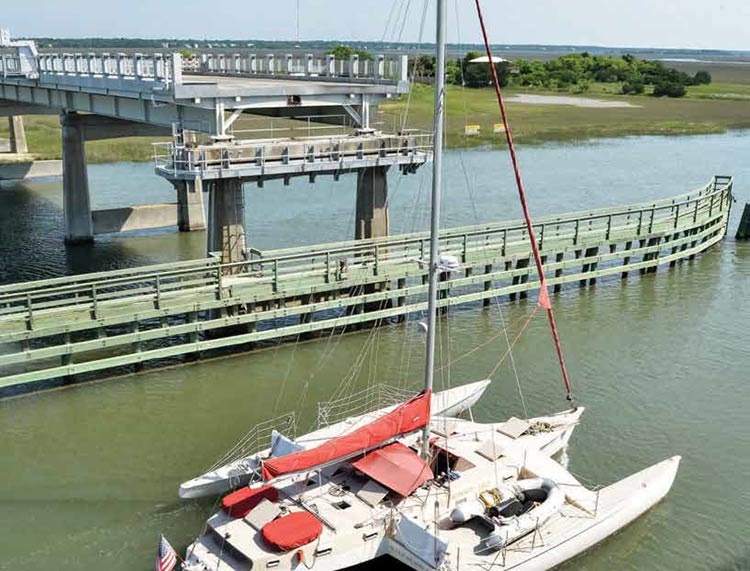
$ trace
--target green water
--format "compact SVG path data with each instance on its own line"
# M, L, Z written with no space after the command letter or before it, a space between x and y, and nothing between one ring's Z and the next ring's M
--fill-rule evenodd
M405 324L138 375L0 401L0 570L150 569L160 531L181 551L198 532L214 507L213 500L181 502L175 493L180 482L206 469L255 422L292 409L301 412L303 426L311 425L317 400L325 400L359 361L351 387L382 381L415 388L420 383L423 343L413 324ZM588 408L569 449L571 471L588 481L606 484L676 453L684 457L674 488L666 500L632 526L566 567L581 570L688 570L749 568L750 434L747 419L750 408L750 245L729 239L696 260L640 278L603 280L592 289L569 288L553 299L578 401ZM750 177L750 135L742 133L708 137L647 138L522 149L521 158L536 212L549 212L630 202L679 193L704 183L713 174L736 174L739 199L750 200L745 183ZM61 243L60 184L0 186L0 282L194 256L201 252L201 236L160 232L103 238L90 248L66 249ZM349 238L353 217L353 181L320 181L313 187L303 184L247 189L249 242L259 248ZM514 217L518 214L506 158L500 154L477 151L449 155L445 225ZM546 323L537 315L513 352L530 415L564 409L563 393ZM122 191L135 188L128 201L170 200L169 190L144 164L91 167L93 201L97 207L123 203ZM441 361L453 360L496 335L501 325L498 309L464 308L441 321ZM392 221L396 231L425 227L429 177L426 173L392 182ZM474 412L481 421L522 414L520 394L508 359ZM506 345L499 337L441 374L437 387L483 378L494 368ZM501 303L512 337L533 309L533 302Z

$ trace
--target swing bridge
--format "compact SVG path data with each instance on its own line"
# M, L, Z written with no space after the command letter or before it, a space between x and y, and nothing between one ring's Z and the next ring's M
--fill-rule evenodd
M348 330L383 322L396 322L426 310L428 234L414 233L271 251L248 249L246 260L223 262L219 256L181 262L78 275L0 286L0 388L7 393L23 392L106 374L128 373L149 366L186 361L228 351L245 350L272 340L295 339L334 330ZM567 283L587 287L604 278L627 278L689 261L721 241L726 234L733 198L731 176L714 176L707 184L689 193L652 202L536 218L534 228L549 287L558 293ZM440 235L440 254L454 256L459 264L440 275L438 306L444 311L462 304L485 306L500 295L520 300L539 287L527 230L522 220L444 229Z

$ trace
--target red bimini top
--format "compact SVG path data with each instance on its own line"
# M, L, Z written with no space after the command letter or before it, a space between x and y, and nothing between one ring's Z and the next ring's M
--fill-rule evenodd
M264 461L262 465L262 476L265 481L287 474L306 471L331 462L344 459L376 447L395 437L415 431L428 424L430 416L431 392L425 391L402 404L376 420L346 435L332 439L315 448L303 450L294 453Z
M357 469L370 477L377 482L391 490L405 497L409 495L427 481L435 478L430 468L419 455L400 442L395 442L375 451L352 464Z
M322 534L322 524L317 518L308 512L295 512L279 518L265 525L261 531L264 542L274 550L285 552L308 544L317 539Z

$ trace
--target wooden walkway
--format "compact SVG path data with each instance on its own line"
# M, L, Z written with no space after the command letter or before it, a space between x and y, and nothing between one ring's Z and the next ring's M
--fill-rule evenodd
M185 357L226 348L245 349L252 343L397 318L426 310L428 236L422 233L265 252L252 250L250 261L222 265L212 258L0 286L0 388L15 387L31 390L43 385L34 383L105 371L123 373L146 362ZM566 283L593 284L599 277L656 271L657 266L690 259L725 237L732 200L732 177L718 176L692 193L649 203L537 218L535 228L549 284L556 292ZM520 220L445 230L441 235L441 253L459 258L460 270L444 273L440 285L440 307L482 302L486 305L497 295L524 296L538 287L527 232Z

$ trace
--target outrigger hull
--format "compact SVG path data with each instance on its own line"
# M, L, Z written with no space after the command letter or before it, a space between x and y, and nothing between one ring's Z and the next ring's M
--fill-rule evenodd
M179 489L179 496L184 499L191 499L222 494L248 484L254 471L258 469L259 463L258 458L269 456L270 448L227 464L183 483ZM456 416L471 408L481 398L489 384L490 380L482 380L435 393L432 397L432 415L437 416ZM394 407L386 407L370 413L351 418L341 422L333 424L299 437L296 442L304 448L318 446L323 442L344 432L353 430L356 426L367 423L391 410Z

